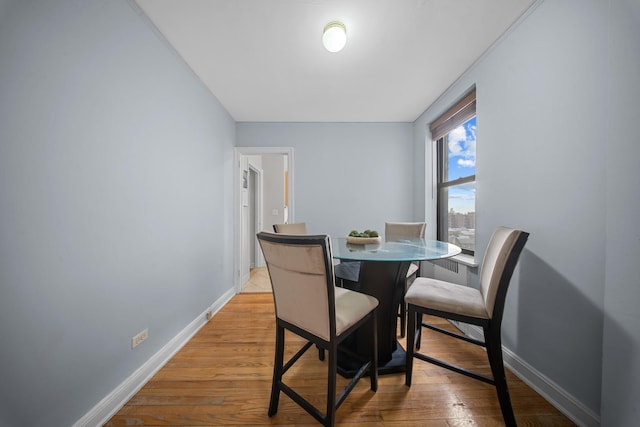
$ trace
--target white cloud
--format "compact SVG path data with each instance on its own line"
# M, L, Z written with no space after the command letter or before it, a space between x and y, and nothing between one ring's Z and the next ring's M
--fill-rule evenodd
M470 132L469 139L470 139L474 141L476 140L476 126L469 126L468 129L469 134Z
M467 140L465 146L465 155L469 157L473 157L475 160L476 154L476 142L475 138L473 139Z
M462 125L450 131L448 140L449 156L452 157L460 157L457 162L458 165L462 167L475 167L476 149L476 126L471 126L467 131Z
M463 126L459 126L451 131L449 134L448 141L450 156L458 156L463 155L464 147L467 139L465 130Z

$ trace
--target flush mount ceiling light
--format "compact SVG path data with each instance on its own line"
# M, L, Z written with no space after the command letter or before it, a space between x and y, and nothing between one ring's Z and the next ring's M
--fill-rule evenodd
M344 24L338 21L334 21L327 24L324 28L323 32L322 41L324 46L328 51L333 53L342 50L346 43L346 28Z

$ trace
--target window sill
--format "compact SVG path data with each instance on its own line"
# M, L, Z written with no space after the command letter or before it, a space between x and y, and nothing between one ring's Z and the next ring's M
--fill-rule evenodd
M460 254L449 258L459 263L467 266L473 268L477 268L479 264L476 262L473 256L465 254Z

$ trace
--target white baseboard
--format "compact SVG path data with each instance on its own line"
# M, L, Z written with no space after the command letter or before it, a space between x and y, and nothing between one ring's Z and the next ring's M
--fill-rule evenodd
M511 351L503 346L503 357L505 366L509 369L524 382L542 396L552 405L578 425L586 427L600 427L600 417L580 402L565 390L560 387L543 374L539 372ZM462 332L471 337L479 340L483 340L482 328L476 326L453 322Z
M73 427L85 427L102 426L136 394L151 378L161 368L194 336L207 321L207 312L216 313L235 295L235 289L230 289L194 320L140 367L115 389L105 397L73 425Z

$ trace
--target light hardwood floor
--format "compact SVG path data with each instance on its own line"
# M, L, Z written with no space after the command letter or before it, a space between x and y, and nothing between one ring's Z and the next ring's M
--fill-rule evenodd
M242 288L242 293L257 293L272 292L268 271L266 267L259 267L250 269L250 277L249 281L244 284Z
M272 419L267 416L273 361L275 325L272 295L267 293L245 293L237 295L210 320L105 426L256 426L269 425L292 426L316 426L320 424L282 393L278 413ZM381 375L377 393L370 391L368 380L361 381L338 410L336 426L502 426L503 422L494 389L490 386L420 361L415 361L412 388L405 387L403 374ZM574 426L572 422L509 371L508 378L515 415L520 426ZM326 384L326 362L319 362L316 351L310 349L286 375L285 380L320 407L324 407ZM422 349L429 348L437 355L453 359L459 364L489 372L483 349L452 340L425 330ZM302 341L293 335L286 333L288 357L297 350ZM346 379L339 377L339 387L346 384Z

